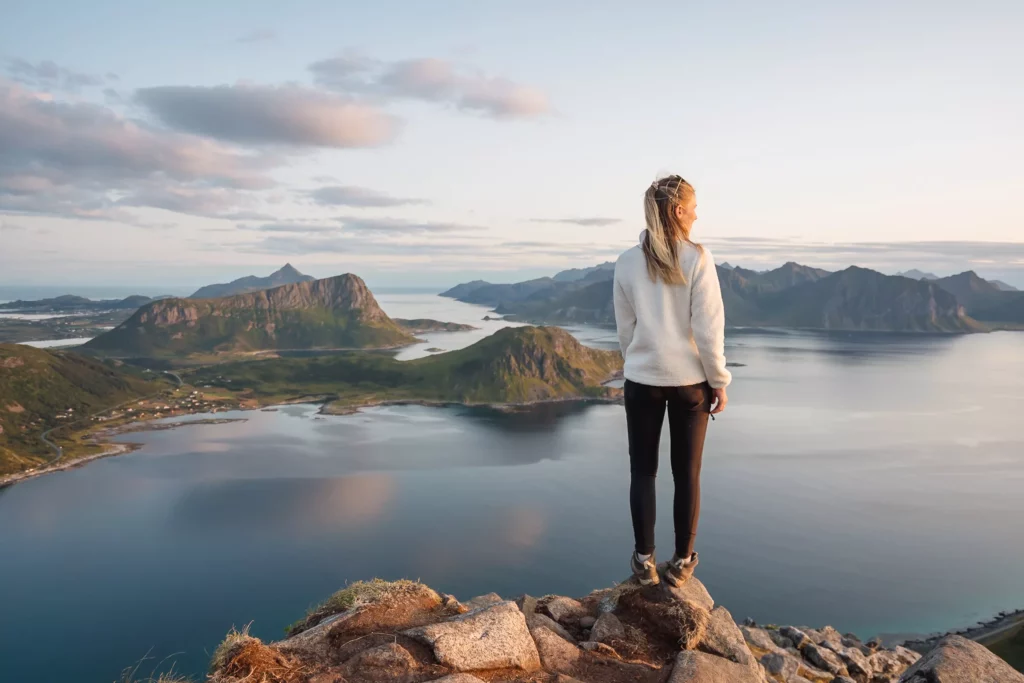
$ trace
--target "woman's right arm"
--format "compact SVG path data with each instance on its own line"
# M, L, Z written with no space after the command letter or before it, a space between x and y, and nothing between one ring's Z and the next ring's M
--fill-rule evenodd
M697 261L691 281L691 325L693 335L708 382L713 389L724 389L731 381L731 374L726 367L726 360L724 352L725 324L724 306L717 272L712 255L708 249L704 248Z
M613 304L618 338L621 352L624 358L627 349L632 340L636 325L636 316L634 308L620 280L620 272L617 265L614 273L613 292Z

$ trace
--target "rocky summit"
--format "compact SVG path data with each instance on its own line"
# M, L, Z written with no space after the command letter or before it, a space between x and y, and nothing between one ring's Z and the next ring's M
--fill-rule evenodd
M493 593L462 602L414 581L360 581L339 592L288 629L286 639L267 644L245 633L231 632L215 653L208 682L269 681L275 683L405 682L477 683L481 681L707 683L961 683L971 681L1024 683L1024 677L980 645L955 636L943 641L925 657L904 647L884 648L875 640L865 643L852 634L842 634L828 626L818 629L789 626L760 628L749 622L739 625L725 607L716 604L702 583L695 577L680 587L641 587L630 581L575 599L563 596L503 598Z
M86 351L113 356L152 357L236 353L266 350L394 347L414 342L415 338L386 315L362 279L352 273L326 279L287 284L270 289L216 298L192 299L167 299L146 304L121 325L85 344Z

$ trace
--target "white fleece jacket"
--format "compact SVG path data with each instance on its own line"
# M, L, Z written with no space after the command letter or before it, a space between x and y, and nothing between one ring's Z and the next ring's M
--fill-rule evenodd
M712 254L707 248L699 249L686 242L680 258L686 284L672 285L652 281L648 273L642 247L636 246L621 255L616 264L614 276L614 307L618 336L624 359L624 377L634 382L654 386L685 386L707 381L714 388L726 387L731 381L724 353L724 336L725 316L720 286Z

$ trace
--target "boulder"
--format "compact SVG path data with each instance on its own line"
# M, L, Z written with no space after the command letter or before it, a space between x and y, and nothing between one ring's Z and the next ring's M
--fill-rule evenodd
M849 676L860 681L866 681L871 677L873 670L868 659L859 648L832 644L827 642L823 645L829 648L838 655L846 667Z
M538 613L532 613L525 616L527 625L531 631L535 628L540 627L544 627L554 632L567 641L575 645L576 639L564 627L545 615Z
M500 596L493 592L487 594L475 597L464 603L463 603L470 611L505 601Z
M580 655L580 650L550 629L544 626L537 626L530 631L536 644L543 668L551 672L567 672L573 669Z
M878 650L868 657L868 663L874 674L879 677L889 676L890 677L897 676L903 672L908 666L896 653L890 650Z
M711 611L704 637L698 646L700 650L722 657L746 666L751 666L755 661L747 645L742 633L729 612L724 606L718 606Z
M662 581L659 585L662 591L668 596L680 601L690 601L700 606L709 611L714 608L714 601L705 587L696 577L692 577L680 586L672 586L666 581ZM663 572L666 562L659 565L659 571Z
M516 604L525 615L529 615L535 613L537 608L537 599L527 594L525 594L516 599Z
M596 618L592 616L588 615L583 617L579 620L579 626L584 629L591 629L596 622Z
M800 660L796 658L781 652L772 652L761 657L760 662L768 674L772 675L777 680L788 681L797 674L801 664Z
M745 666L704 652L688 650L678 654L668 683L762 683L763 679L759 671L751 667Z
M776 629L766 629L768 635L777 646L782 649L795 649L794 645L791 639L782 635L780 631Z
M546 598L540 606L551 618L560 623L572 625L578 624L579 619L588 615L587 611L580 602L570 598L561 596L555 596L550 598Z
M830 650L822 646L817 645L811 642L806 642L800 650L803 656L810 664L835 676L846 675L848 672L845 665L840 657Z
M908 667L916 663L921 658L921 654L902 646L898 645L891 650L899 660L905 663Z
M433 681L430 683L484 683L482 680L472 675L463 673L456 673Z
M1024 683L1024 674L1016 671L1005 662L982 645L959 636L953 635L944 638L927 654L922 657L904 673L902 680L908 683Z
M792 647L799 649L806 643L811 642L809 638L804 631L792 626L781 626L778 631L779 634L791 641Z
M611 613L604 613L596 621L591 630L590 640L610 644L625 638L625 630L623 625L617 617Z
M691 601L665 597L663 593L657 591L652 594L644 590L623 591L618 600L618 608L621 614L631 616L626 620L635 623L643 623L650 633L675 640L682 649L695 649L704 638L710 616L708 610ZM656 599L649 599L646 595L651 595Z
M532 672L540 667L539 653L524 616L514 602L502 602L440 622L408 630L403 633L430 646L437 661L459 672L501 668L517 668Z
M768 652L773 652L777 650L778 646L766 630L760 628L748 626L741 626L740 631L749 646Z
M354 677L358 674L360 678L379 678L391 680L407 675L419 666L410 653L404 648L396 643L389 643L384 645L370 648L359 653L348 659L344 665L344 672L346 677Z

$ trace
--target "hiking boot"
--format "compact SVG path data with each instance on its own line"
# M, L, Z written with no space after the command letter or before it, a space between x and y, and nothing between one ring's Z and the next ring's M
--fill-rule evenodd
M665 568L664 577L667 582L674 586L679 586L686 582L693 574L694 570L698 563L698 555L695 551L688 560L684 560L675 555Z
M653 554L645 561L641 562L638 558L636 552L631 554L631 561L630 563L633 576L641 586L657 585L661 582L656 568L656 561Z

